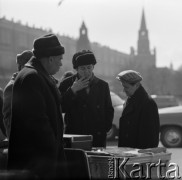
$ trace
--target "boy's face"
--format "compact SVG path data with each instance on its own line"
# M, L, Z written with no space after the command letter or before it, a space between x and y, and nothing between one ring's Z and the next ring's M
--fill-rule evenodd
M91 65L86 65L78 66L77 71L78 74L81 79L83 77L89 79L92 77L94 66L93 64L89 64Z
M122 82L123 90L126 94L129 98L130 97L134 94L137 89L138 85L136 84L133 85L126 82Z

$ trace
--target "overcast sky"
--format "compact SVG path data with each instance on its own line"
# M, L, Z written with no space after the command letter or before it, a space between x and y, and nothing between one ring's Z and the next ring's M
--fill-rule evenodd
M142 10L144 7L147 28L149 32L150 49L156 47L157 55L157 66L169 66L172 61L175 70L182 64L182 0L63 0L60 6L58 6L59 0L0 0L0 17L4 16L8 19L12 18L16 21L20 20L24 24L28 23L30 26L35 25L35 27L50 28L56 33L67 35L74 38L78 38L79 34L79 30L83 19L88 29L88 34L90 42L97 42L101 44L125 53L130 53L130 48L132 45L135 49L137 48L138 32L141 21Z

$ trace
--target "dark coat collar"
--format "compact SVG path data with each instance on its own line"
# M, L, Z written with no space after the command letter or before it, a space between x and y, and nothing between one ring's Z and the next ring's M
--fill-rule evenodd
M29 62L25 64L25 67L34 68L35 69L42 74L45 74L43 75L49 77L49 75L42 65L40 61L38 61L40 60L34 57L29 61L27 61Z
M144 97L148 97L148 93L146 91L141 84L139 87L135 92L129 99L131 99L128 101L132 100L130 101L139 101L137 100L141 101L143 98Z
M25 67L36 69L39 74L41 74L41 75L45 80L51 88L51 89L53 92L53 93L55 96L56 101L60 102L59 103L60 105L61 98L60 100L61 96L59 90L57 89L56 84L54 80L51 75L49 75L47 71L44 68L38 58L37 60L34 56L29 62L25 64Z
M137 105L135 106L138 106L138 102L140 102L140 104L142 104L144 100L148 97L148 94L145 90L141 84L140 86L131 97L127 99L126 104L125 108L124 106L123 115L130 113L131 112L132 112L135 105L136 103Z

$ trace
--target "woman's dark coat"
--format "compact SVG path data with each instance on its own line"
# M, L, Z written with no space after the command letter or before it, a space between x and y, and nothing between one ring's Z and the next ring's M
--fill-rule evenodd
M93 146L97 147L99 146L101 147L106 146L106 134L110 129L112 125L113 115L114 111L111 100L109 88L108 83L94 76L92 81L90 83L90 90L88 95L85 89L78 91L76 95L72 93L71 87L76 78L76 75L73 76L66 79L60 84L59 89L62 95L62 104L63 112L65 112L66 132L68 134L93 135Z
M150 97L142 86L140 86L136 91L132 97L127 99L126 105L123 111L122 115L120 119L119 132L119 137L118 146L121 147L129 147L142 149L149 148L157 147L159 142L159 119L158 108L154 100Z
M38 175L42 178L53 178L58 175L56 173L58 166L61 167L64 160L63 141L63 124L62 113L60 107L60 94L58 90L50 77L44 69L38 59L32 58L19 73L15 80L13 90L12 113L12 117L10 137L9 141L8 164L8 169L27 169ZM58 172L63 173L58 168Z

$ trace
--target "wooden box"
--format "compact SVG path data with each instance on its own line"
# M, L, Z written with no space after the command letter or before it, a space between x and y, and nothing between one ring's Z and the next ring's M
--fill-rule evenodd
M64 147L67 148L72 148L81 149L89 151L91 151L92 147L92 139L93 139L92 135L82 135L68 134L64 134L63 137L64 143Z

